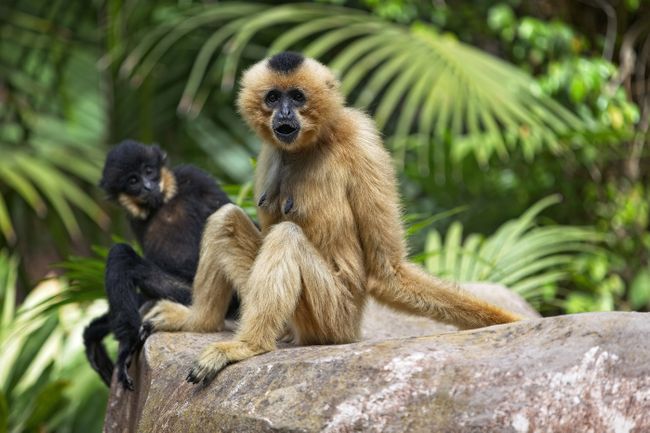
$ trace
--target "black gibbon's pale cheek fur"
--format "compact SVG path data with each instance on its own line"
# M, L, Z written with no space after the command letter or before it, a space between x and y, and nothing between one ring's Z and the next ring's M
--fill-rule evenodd
M255 229L242 210L229 203L209 218L201 245L201 259L193 287L195 303L189 308L170 302L160 302L145 318L155 330L192 331L215 329L223 320L222 300L234 285L242 300L240 325L234 341L216 343L207 348L195 363L187 378L190 382L209 381L226 365L274 349L278 338L288 326L297 344L332 344L353 342L359 338L362 313L369 296L396 309L467 328L506 323L518 320L518 316L486 303L462 291L453 284L434 277L408 261L395 176L391 160L371 119L360 111L345 107L334 76L326 67L312 59L288 61L284 53L255 65L244 74L238 102L241 114L264 141L255 174L255 185L261 233ZM278 140L269 126L275 113L268 108L265 98L271 88L285 92L300 88L307 102L295 110L301 122L299 135L290 143Z
M119 343L116 365L118 381L126 388L133 389L133 382L127 371L130 359L139 346L138 332L141 325L139 309L147 301L167 299L188 305L191 300L191 287L198 261L200 240L205 222L209 215L230 201L213 179L194 166L180 166L172 170L165 166L165 154L158 147L127 140L112 149L107 156L100 185L112 200L122 205L126 211L134 233L144 252L144 257L139 256L128 244L118 244L111 247L106 264L105 283L109 307L109 312L92 321L83 334L88 360L106 384L110 385L114 366L102 342L105 336L112 332ZM236 298L231 306L231 314L235 313L237 302ZM225 301L226 308L231 299Z

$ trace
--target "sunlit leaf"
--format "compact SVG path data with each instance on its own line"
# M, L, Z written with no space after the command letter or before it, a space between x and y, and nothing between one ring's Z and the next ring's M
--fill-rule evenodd
M220 77L221 90L230 91L243 63L242 58L245 48L254 45L258 34L283 29L267 50L250 50L259 57L292 48L327 62L340 75L343 93L354 97L353 104L372 111L379 127L388 135L387 143L394 148L397 163L403 163L409 139L414 136L421 169L426 172L432 158L436 167L442 167L447 157L445 136L449 135L454 148L450 155L456 162L471 154L485 166L495 154L504 160L516 146L529 159L546 146L555 153L562 149L562 135L586 127L576 116L542 93L532 78L514 66L450 37L441 35L430 25L420 23L406 27L357 10L322 4L293 4L277 6L251 4L216 3L182 11L183 19L169 20L148 32L122 65L123 72L140 80L151 72L164 55L173 51L177 45L187 49L191 32L205 32L211 26L217 30L194 40L202 41L179 106L180 111L197 113L203 106L210 87L219 84L215 77Z
M491 236L484 238L478 235L470 235L461 243L462 227L459 222L452 224L446 235L444 244L440 239L440 235L436 230L429 232L425 248L425 266L429 272L461 282L485 281L502 284L521 294L528 299L541 296L543 286L563 280L568 276L568 270L576 253L591 251L600 239L593 231L585 228L558 225L536 226L535 221L540 212L558 201L557 197L551 196L536 203L519 218L506 222Z

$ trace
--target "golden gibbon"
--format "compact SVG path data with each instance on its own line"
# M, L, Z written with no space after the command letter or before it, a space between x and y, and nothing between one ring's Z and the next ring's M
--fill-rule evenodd
M201 354L186 379L192 383L209 382L225 365L276 349L277 340L288 326L297 344L333 344L354 342L359 339L361 318L368 296L398 310L423 316L466 329L518 321L521 317L484 302L460 290L455 284L436 278L408 261L395 175L391 160L371 119L360 111L346 106L333 73L321 63L296 53L285 52L256 63L243 76L238 102L241 115L264 142L255 173L255 188L261 232L241 209L229 203L209 217L202 240L200 260L193 286L193 304L189 307L169 301L161 301L146 317L148 327L154 331L184 331L209 332L221 330L232 289L237 291L241 299L241 317L234 341L213 343Z

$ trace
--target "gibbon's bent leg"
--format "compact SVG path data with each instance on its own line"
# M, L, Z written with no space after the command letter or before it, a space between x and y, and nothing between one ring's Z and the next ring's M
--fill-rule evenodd
M92 368L98 373L105 384L110 387L114 364L108 356L106 349L103 344L103 340L111 331L109 312L92 320L88 326L84 329L83 338L86 354Z
M164 331L215 332L221 330L231 294L233 285L240 293L243 289L261 244L261 233L242 209L232 204L226 204L208 218L202 238L199 262L193 285L193 304L189 307L167 301L161 301L146 315L141 338L146 338L149 332Z
M129 245L123 244L117 244L110 249L106 264L105 279L105 287L109 305L110 323L115 337L119 344L119 353L116 362L117 373L119 382L127 389L133 389L133 383L128 374L128 364L131 356L139 346L138 333L141 323L139 312L139 307L142 301L141 297L137 292L136 280L133 269L140 264L141 259Z
M249 278L240 294L243 306L239 329L233 341L215 343L207 348L195 363L187 378L191 383L208 382L222 369L230 363L243 360L275 349L277 339L285 330L287 323L292 322L299 344L346 343L354 341L358 338L363 301L354 298L303 233L299 226L291 222L283 222L273 226L265 238L251 269ZM340 326L344 322L349 326Z
M154 299L165 298L188 304L191 300L191 288L188 284L165 272L136 253L131 246L124 244L116 244L111 248L107 259L105 279L105 285L109 306L109 330L113 330L115 337L119 343L118 356L116 362L118 380L125 388L133 389L133 383L128 374L128 368L133 354L137 351L141 344L138 335L141 324L139 308L148 296ZM93 346L93 358L98 360L97 365L102 367L102 371L96 369L103 379L108 378L109 384L112 370L107 371L106 359L108 359L105 349L98 338ZM137 292L137 286L142 290L143 296Z
M140 258L140 262L133 272L137 285L145 296L152 299L166 299L187 305L191 303L192 299L191 285L184 281L166 272L145 258Z

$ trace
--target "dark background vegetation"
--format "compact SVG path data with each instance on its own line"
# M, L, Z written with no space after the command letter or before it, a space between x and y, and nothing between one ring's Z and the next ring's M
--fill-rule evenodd
M101 258L116 236L131 239L122 212L106 204L96 185L107 148L126 137L162 145L175 163L194 162L215 175L239 203L251 209L250 185L258 143L232 108L240 71L268 54L285 49L300 50L326 63L338 73L349 102L374 114L399 173L412 256L430 271L460 281L494 281L510 286L546 315L615 309L648 311L650 299L648 147L650 112L650 0L506 1L324 0L311 3L111 0L4 0L0 5L0 342L0 431L100 431L108 392L84 361L80 333L89 318L104 311Z

